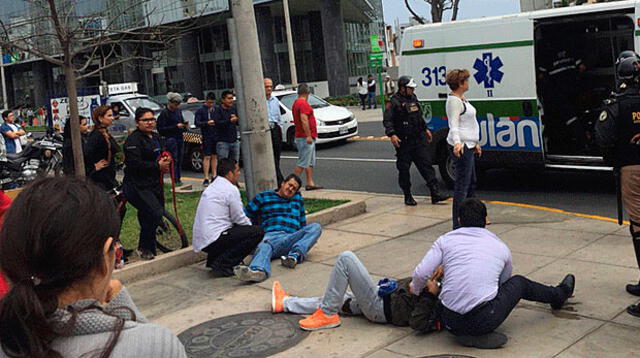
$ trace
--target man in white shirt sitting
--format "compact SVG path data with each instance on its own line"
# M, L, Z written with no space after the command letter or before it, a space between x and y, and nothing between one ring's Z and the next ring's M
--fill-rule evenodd
M508 337L494 331L507 317L521 299L551 304L551 309L560 309L573 293L575 285L575 276L568 274L558 286L548 286L528 279L520 275L512 276L512 258L509 248L495 235L485 228L487 213L486 206L477 199L469 198L460 203L459 216L461 227L438 238L421 262L415 269L410 287L413 292L421 292L430 276L438 266L444 265L444 280L439 297L443 306L441 317L445 327L456 336L456 340L462 345L485 349L498 348L506 343Z
M262 227L252 225L243 210L243 205L238 187L237 187L240 174L239 166L234 159L220 159L217 168L217 175L203 193L198 204L193 229L193 249L197 252L203 251L208 254L206 266L222 276L228 277L233 275L233 267L237 265L248 255L253 251L262 240L264 233Z

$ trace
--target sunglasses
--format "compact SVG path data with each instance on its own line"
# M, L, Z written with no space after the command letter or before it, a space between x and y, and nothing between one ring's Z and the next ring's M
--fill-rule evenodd
M154 117L150 118L142 118L137 121L141 122L151 122L156 121L156 118L152 118Z

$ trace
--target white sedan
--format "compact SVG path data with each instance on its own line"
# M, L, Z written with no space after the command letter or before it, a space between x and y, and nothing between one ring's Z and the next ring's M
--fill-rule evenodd
M353 113L347 109L343 107L333 105L312 94L308 98L309 103L314 110L314 115L316 119L318 136L317 143L320 144L336 141L345 140L358 134L358 123ZM280 102L280 108L283 122L282 131L282 137L284 142L292 148L294 144L295 128L291 108L294 102L299 97L295 91L274 91L272 95L277 97Z

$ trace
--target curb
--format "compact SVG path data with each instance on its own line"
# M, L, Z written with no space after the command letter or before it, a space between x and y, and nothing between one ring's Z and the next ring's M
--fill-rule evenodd
M129 284L133 282L197 263L206 259L206 252L195 253L190 245L189 247L169 253L158 256L154 260L136 262L126 266L122 269L114 271L113 275L113 279L119 280L124 284ZM366 212L366 204L364 200L360 200L347 203L311 214L307 218L309 222L314 222L324 226L362 214Z

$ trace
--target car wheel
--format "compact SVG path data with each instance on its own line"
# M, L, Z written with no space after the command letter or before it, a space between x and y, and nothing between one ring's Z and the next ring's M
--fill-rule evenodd
M191 150L189 156L191 169L196 172L202 172L203 168L203 153L200 147L198 146L194 146Z
M455 180L455 162L453 157L449 150L443 150L441 153L441 158L439 158L439 164L438 162L440 174L443 180L448 188L453 188Z
M286 137L286 144L288 148L292 149L296 149L295 142L295 126L294 128L293 126L288 129Z

